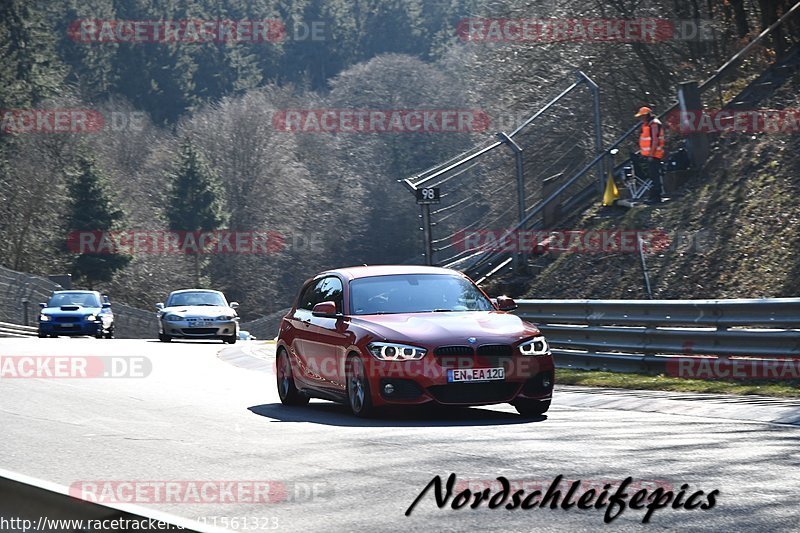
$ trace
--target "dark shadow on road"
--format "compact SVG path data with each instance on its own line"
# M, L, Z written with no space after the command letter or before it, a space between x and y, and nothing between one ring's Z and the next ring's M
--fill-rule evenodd
M174 344L178 345L185 344L213 344L223 346L228 346L228 344L216 339L182 339L178 340L174 339L169 343L163 343L157 339L150 339L145 342L152 343L158 343L167 345L170 344Z
M354 417L347 406L330 402L313 402L303 407L288 407L278 403L258 405L247 409L257 415L272 419L272 422L308 422L326 425L349 427L434 427L506 425L542 422L548 419L544 414L536 417L526 418L516 414L472 407L454 407L428 406L386 410L379 413L375 418L365 419Z

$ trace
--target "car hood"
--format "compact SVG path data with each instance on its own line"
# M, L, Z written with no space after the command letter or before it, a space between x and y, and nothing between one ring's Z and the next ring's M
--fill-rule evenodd
M75 305L65 305L60 307L47 307L42 309L40 313L48 315L71 316L83 316L89 314L97 314L102 311L102 307L86 307Z
M179 316L194 317L215 317L223 315L228 315L237 316L236 311L230 307L224 306L175 306L162 309L162 315L171 314L175 314Z
M361 327L386 340L397 342L420 343L431 345L455 345L468 344L468 339L474 337L476 345L499 342L510 343L532 336L539 335L539 330L534 326L525 322L515 315L493 311L487 312L453 312L375 315L351 317L351 324Z

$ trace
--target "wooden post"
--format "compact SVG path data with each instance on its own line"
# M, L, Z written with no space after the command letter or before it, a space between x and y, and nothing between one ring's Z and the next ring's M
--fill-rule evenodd
M688 82L684 82L679 85L678 95L680 116L679 119L680 129L679 133L686 136L686 148L692 163L692 168L698 170L703 167L708 158L710 147L707 133L698 131L684 130L690 125L684 122L684 118L688 116L697 116L697 114L703 112L703 107L700 93L697 82L693 81ZM692 121L696 125L700 120L696 119Z

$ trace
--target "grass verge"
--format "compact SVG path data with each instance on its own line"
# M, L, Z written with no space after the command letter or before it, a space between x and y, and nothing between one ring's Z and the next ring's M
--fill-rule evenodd
M660 375L656 376L639 374L619 373L600 371L587 371L567 369L556 369L556 383L563 385L575 385L613 388L689 392L746 395L759 395L790 398L800 398L800 382L796 380L789 380L780 382L765 380L708 380L679 378Z

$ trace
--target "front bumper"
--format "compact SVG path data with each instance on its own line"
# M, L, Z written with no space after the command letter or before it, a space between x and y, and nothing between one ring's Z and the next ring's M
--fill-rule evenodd
M462 382L448 382L448 371L453 367L442 366L434 357L427 361L428 355L419 361L380 361L370 357L364 364L369 376L374 405L415 405L433 402L444 405L485 405L512 402L519 400L546 400L551 398L554 384L554 365L552 356L526 356L516 355L512 358L487 364L477 361L467 368L504 368L506 377L502 380Z
M205 321L199 325L193 321L162 321L160 323L160 333L174 338L222 338L238 335L238 321L234 320L226 321L215 321L217 320Z
M52 335L62 335L66 336L75 335L96 335L103 332L103 324L101 321L61 322L49 321L45 322L40 321L38 327L39 334Z

